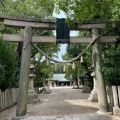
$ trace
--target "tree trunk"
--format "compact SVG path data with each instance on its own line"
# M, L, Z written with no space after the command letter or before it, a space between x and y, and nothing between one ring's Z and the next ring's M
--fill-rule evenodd
M78 90L79 88L78 79L76 78L75 80L77 88Z

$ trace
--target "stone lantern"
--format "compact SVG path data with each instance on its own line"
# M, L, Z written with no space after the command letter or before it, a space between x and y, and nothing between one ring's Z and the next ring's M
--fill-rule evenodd
M30 64L30 69L29 82L29 90L34 90L34 82L35 76L34 72L35 70L35 66L32 64Z
M94 66L93 64L91 67L92 70L93 68L93 73L92 71L91 75L93 78L93 84L94 82L93 90L92 90L90 95L88 99L88 100L94 102L98 102L98 98L97 87L97 81L95 77Z
M38 101L39 100L38 97L37 93L35 92L34 85L34 81L35 77L36 77L34 73L35 69L35 66L33 64L33 59L31 59L30 70L29 80L29 84L28 97L28 103L32 103Z

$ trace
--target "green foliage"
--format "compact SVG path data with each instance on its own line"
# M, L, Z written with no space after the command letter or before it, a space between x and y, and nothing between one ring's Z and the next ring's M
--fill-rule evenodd
M54 4L53 0L48 0L50 1L44 0L37 0L36 2L33 0L4 0L2 5L1 3L0 5L0 9L2 13L7 14L14 15L14 16L33 17L37 17L48 18L52 13L54 8Z
M4 90L13 86L13 84L12 84L15 79L15 74L16 60L16 55L14 51L11 47L10 44L8 44L5 42L1 40L0 41L0 49L1 47L0 52L0 65L2 65L1 70L3 70L2 74L3 73L2 77L3 76L1 80L2 80L1 82L2 84L0 86L1 90Z
M88 50L83 56L84 56L84 63L81 64L80 61L80 59L76 60L75 65L76 67L74 71L72 68L72 64L68 64L66 69L67 69L65 77L67 78L65 79L69 79L76 80L74 79L81 77L79 76L83 75L84 71L88 70L88 67L91 66L91 60L92 62L91 58L92 59L91 55L91 51ZM67 60L72 59L78 56L86 47L86 45L77 44L73 44L69 46L67 46L67 54L66 52L63 56L63 59Z
M120 52L119 38L118 40L115 44L111 44L105 43L107 44L102 45L103 57L103 65L102 67L104 74L107 86L108 85L120 85L120 78L119 80L120 76L120 54L119 50ZM102 31L102 34L107 35L120 36L120 28L118 23L117 26L114 28L110 30L106 30Z
M2 66L1 64L0 66L0 85L1 87L4 82L5 80L5 71L3 67Z
M112 9L112 21L120 21L120 1L118 0L113 0Z
M72 64L68 64L66 65L66 69L65 78L71 80L75 80L80 77L83 73L83 69L84 69L82 65L81 65L79 61L77 62L75 62L75 69L72 69Z
M81 64L80 61L80 59L79 59L75 61L75 65L76 67L74 71L72 68L72 64L68 64L66 69L67 69L65 77L67 78L65 79L75 80L84 74L85 71L88 71L88 67L91 66L92 56L91 58L92 54L91 56L92 51L90 49L85 53L83 55L84 59L84 63ZM68 45L66 50L68 51L61 57L65 60L69 60L72 59L76 57L82 52L83 52L83 50L88 46L84 44L71 44L69 47ZM87 36L91 33L85 31L81 31L80 33L79 31L79 36Z
M57 63L57 68L59 69L55 70L54 69L54 73L64 73L63 69L64 65L65 64ZM55 66L55 65L54 64L54 66Z
M119 65L120 61L120 46L116 47L118 48L113 47L115 46L111 44L107 44L103 46L104 51L103 66L103 71L105 76L106 84L109 85L120 85L120 63Z
M54 5L55 5L53 0L17 0L3 0L5 1L1 1L0 8L0 13L9 15L16 16L22 18L28 18L32 19L39 18L47 19L51 17L54 9ZM59 48L59 46L52 45L50 44L37 44L38 47L44 52L51 57L55 57L57 56L56 53L58 52ZM22 44L21 43L15 44L17 43L11 43L8 45L13 46L14 50L18 54L18 58L19 62L17 64L15 68L14 76L16 80L17 79L19 78L20 64L22 48ZM0 24L0 36L1 38L3 33L15 34L15 33L19 34L23 34L24 31L20 29L16 29L8 28L5 27L1 21ZM39 63L43 57L43 55L38 55L39 57L39 61L36 61L39 67L38 68L40 67L40 74L41 75L37 74L37 77L36 75L37 80L42 79L44 79L46 74L47 74L47 70L45 64L41 63L39 66ZM4 67L2 63L2 67L5 68L5 73L6 78L4 79L8 80L5 88L13 86L18 86L18 82L11 81L12 77L8 77L6 72L9 72L7 71L6 70L7 66ZM52 32L53 31L34 30L33 29L33 34L36 35L45 35L45 36L49 35L53 35ZM33 47L32 48L32 57L37 56L35 55L39 52ZM5 56L7 53L3 55L2 56L1 58ZM8 58L6 59L11 59L7 54ZM14 71L14 67L12 70ZM13 67L12 65L11 69ZM43 69L43 70L41 69L42 67ZM39 71L37 71L38 73L39 73ZM7 79L10 78L10 80ZM10 75L12 76L12 74ZM14 60L14 57L13 58ZM10 68L10 65L9 66Z
M56 3L56 11L59 12L61 10L63 10L65 13L68 19L68 21L75 20L75 21L79 21L81 23L85 23L95 19L100 19L106 21L119 21L120 19L120 13L119 8L120 4L119 0L54 0Z
M57 57L57 54L56 54L60 49L59 45L57 46L56 46L53 44L37 44L38 47L45 53L50 57ZM32 56L34 56L38 53L40 52L34 47L32 49ZM41 58L43 56L41 53Z
M103 31L102 35L115 35L119 36L120 34L119 26L111 30L111 25L110 23L114 21L115 22L119 22L120 20L120 0L55 0L56 4L56 11L59 12L62 10L64 11L67 17L67 23L68 21L70 25L71 23L71 21L76 21L82 24L82 23L93 22L100 22L97 20L108 21L107 27L108 28ZM119 55L120 47L114 48L114 45L107 44L102 46L104 58L103 63L103 70L105 75L106 83L110 85L115 85L120 84L120 77L119 60L120 56ZM74 48L73 51L69 49L68 53L64 56L65 59L70 58L76 56L78 52L77 51L77 46L75 50ZM87 57L87 61L91 61L89 60L90 55L91 55L89 51L85 56L89 56L89 57ZM119 43L119 42L120 41L116 42ZM107 29L110 28L109 30Z
M51 78L52 74L53 75L54 70L53 66L54 67L52 63L50 66L47 66L46 64L46 60L43 60L43 55L39 53L39 52L36 48L32 47L32 56L35 56L37 60L35 61L35 65L37 69L36 70L36 86L44 86L46 84L46 80L47 78ZM55 46L54 44L37 44L38 47L45 53L50 57L55 57L53 58L57 57L57 54L56 53L60 50L60 46L59 45ZM52 35L54 34L50 31L37 31L39 30L35 31L34 32L35 35L39 35L44 36Z
M36 67L35 73L36 75L36 79L35 84L37 87L41 87L45 85L45 83L46 85L48 81L45 81L49 79L47 78L52 78L52 77L54 70L54 65L51 63L48 67L46 64L46 60L40 61L40 59L36 60L35 59L34 63Z

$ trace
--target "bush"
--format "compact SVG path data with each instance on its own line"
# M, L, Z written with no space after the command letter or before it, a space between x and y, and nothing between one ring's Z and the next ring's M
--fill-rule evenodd
M3 90L7 89L8 88L13 87L13 83L15 82L13 82L15 79L15 74L16 60L16 56L15 52L11 47L11 45L7 43L2 40L0 40L0 72L1 70L0 74L2 74L2 76L0 78L0 89Z
M105 53L105 58L103 60L103 70L106 82L107 85L120 85L120 47L119 45L116 49L113 45L108 45L110 46L106 47L107 49Z
M1 64L0 66L0 86L3 84L5 80L5 71L3 67L2 66ZM1 88L2 87L0 87L0 88Z

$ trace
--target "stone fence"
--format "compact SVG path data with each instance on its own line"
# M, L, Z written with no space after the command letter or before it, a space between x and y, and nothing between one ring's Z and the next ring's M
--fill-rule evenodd
M113 95L114 103L114 107L116 107L120 108L120 86L112 86Z
M9 107L17 102L17 94L18 88L10 88L12 89L8 89L3 92L2 93L0 89L0 111L8 107Z
M114 115L120 115L120 86L110 86L108 87L107 88L108 102L109 103L110 111L112 111Z
M116 115L120 115L120 86L112 86L113 96L114 105L113 110L113 114Z

